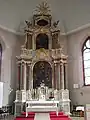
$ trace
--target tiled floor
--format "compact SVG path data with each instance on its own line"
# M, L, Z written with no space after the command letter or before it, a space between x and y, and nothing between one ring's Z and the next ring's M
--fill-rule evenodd
M13 116L9 116L9 117L1 119L0 120L14 120L14 117ZM82 117L73 117L72 120L84 120L84 118Z

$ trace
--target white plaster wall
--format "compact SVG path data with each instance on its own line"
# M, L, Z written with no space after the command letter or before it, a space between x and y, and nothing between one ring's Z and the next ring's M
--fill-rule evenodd
M21 44L20 40L21 42L21 38L20 37L8 32L1 29L0 30L0 41L2 45L3 50L2 53L2 59L1 74L1 81L4 82L4 87L3 102L3 106L8 104L11 103L14 98L14 96L15 90L14 92L16 85L16 57L15 59L16 55L20 54L19 53L19 49ZM10 88L14 89L10 95Z
M76 33L74 33L70 35L68 35L67 43L68 57L68 77L69 87L70 93L70 97L72 101L72 104L83 104L90 103L90 87L83 86L83 78L82 63L82 53L81 51L82 45L85 40L89 35L90 37L90 28L88 28L83 30L82 30ZM79 88L77 89L73 88L73 84L78 84L79 86Z

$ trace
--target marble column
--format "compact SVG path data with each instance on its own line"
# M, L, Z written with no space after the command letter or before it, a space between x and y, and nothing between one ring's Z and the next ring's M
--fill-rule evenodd
M52 88L54 88L54 66L53 64L52 73Z
M54 89L56 89L56 63L54 63Z
M60 91L60 71L61 73L60 68L60 62L58 65L58 88Z
M59 70L60 72L59 65L59 61L56 65L56 81L57 87L56 87L59 91L60 81L60 74Z
M61 63L61 89L64 89L64 65L65 64Z
M64 63L64 84L66 90L67 88L67 65L68 64Z
M54 85L55 87L53 88L58 89L58 68L57 63L54 63Z
M29 90L29 64L27 62L26 67L26 90Z
M57 69L55 69L56 77L55 75L56 81L56 89L58 89L58 65L57 63L55 68Z
M32 73L31 64L29 64L29 89L33 88L32 87Z
M23 90L23 64L21 62L20 69L20 90Z
M60 89L62 89L62 78L61 67L61 62L60 64Z
M26 63L24 63L24 90L26 90Z
M18 78L17 81L18 79L17 84L17 90L20 90L20 86L21 80L20 76L21 64L19 63L18 62L17 71Z

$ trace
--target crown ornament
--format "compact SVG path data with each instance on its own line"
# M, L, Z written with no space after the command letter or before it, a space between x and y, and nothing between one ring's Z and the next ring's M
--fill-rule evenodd
M45 15L49 14L50 12L51 11L49 6L46 1L43 1L42 3L35 7L37 8L36 11L38 14Z

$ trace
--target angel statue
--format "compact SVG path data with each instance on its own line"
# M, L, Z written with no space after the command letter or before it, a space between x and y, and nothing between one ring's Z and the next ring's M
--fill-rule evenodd
M58 26L59 22L59 20L55 22L54 21L53 26L56 28Z

